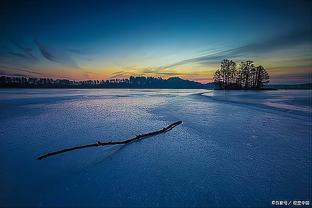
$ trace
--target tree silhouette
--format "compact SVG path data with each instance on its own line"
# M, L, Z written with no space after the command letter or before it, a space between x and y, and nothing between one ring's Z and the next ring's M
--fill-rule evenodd
M225 88L232 87L236 85L236 75L237 71L236 68L236 64L234 61L226 59L224 59L221 63L220 69L218 69L214 75L214 80L221 88Z
M249 60L247 61L242 61L238 68L235 62L231 60L225 59L221 63L220 69L216 71L213 78L215 83L222 89L259 89L266 85L269 81L269 76L266 70L263 66L259 66L255 67L254 62Z
M264 86L264 85L269 83L270 79L269 75L265 68L264 67L260 65L261 66L256 67L256 72L257 76L256 83L256 88L260 88Z
M152 88L189 89L204 89L207 85L193 81L182 79L178 77L173 77L165 79L158 77L145 77L141 76L137 77L132 76L128 79L121 79L99 80L92 80L76 81L63 79L59 79L55 80L46 78L32 78L18 77L0 76L0 87L9 87L32 88Z
M239 65L241 76L241 86L246 89L251 88L252 86L253 72L254 74L255 68L253 61L247 60L249 61L245 61L241 62L240 67Z

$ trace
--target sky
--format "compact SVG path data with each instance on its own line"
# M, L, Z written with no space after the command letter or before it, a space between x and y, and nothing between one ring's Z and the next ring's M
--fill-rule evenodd
M132 76L179 77L205 83L212 81L213 74L220 66L220 62L225 58L233 60L238 63L247 60L253 60L256 65L263 65L269 72L271 79L271 83L303 83L312 82L312 1L299 0L229 1L166 0L124 1L87 0L83 1L75 0L30 0L26 1L2 0L0 4L0 75L59 78L77 80L126 78Z

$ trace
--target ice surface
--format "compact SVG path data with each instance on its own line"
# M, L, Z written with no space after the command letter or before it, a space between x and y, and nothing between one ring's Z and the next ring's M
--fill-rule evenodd
M196 90L115 90L18 89L2 90L0 96L0 206L19 205L37 206L76 205L118 206L271 206L271 200L311 200L311 91L291 91L231 92ZM153 137L125 146L90 148L53 157L37 162L36 157L43 153L75 145L91 143L96 141L123 140L138 134L159 129L177 120L182 120L183 124L164 134Z
M304 116L311 115L312 111L312 99L311 101L312 95L311 90L292 90L254 91L221 91L223 90L215 91L212 90L208 92L203 94L215 100L219 101L230 102L240 104L246 104L250 106L259 106L263 108L272 108L275 110L280 110L286 112L290 112L295 114L299 114Z

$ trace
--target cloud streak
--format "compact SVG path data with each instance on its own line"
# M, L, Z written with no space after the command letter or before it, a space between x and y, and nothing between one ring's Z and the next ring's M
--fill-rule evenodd
M24 60L22 61L34 62L38 61L37 57L34 55L31 48L24 47L16 41L11 39L9 40L8 40L6 45L1 46L1 52L0 56L3 58L4 57L14 57L20 59Z
M195 63L206 64L219 62L223 59L228 58L236 58L241 57L246 54L250 55L254 55L272 52L274 51L291 48L291 47L304 44L311 44L312 33L310 29L306 30L301 30L293 31L287 34L285 34L265 40L248 44L243 46L226 50L212 54L206 55L184 60L170 65L165 66L162 68L171 68L177 66L191 63Z
M80 68L79 66L66 51L58 48L50 48L44 45L36 39L35 38L35 42L42 56L46 59L50 61L74 68Z
M38 60L36 56L32 53L33 51L33 49L26 47L23 46L16 41L15 40L11 40L11 43L22 53L15 53L15 55L22 57L26 59L36 61Z
M120 78L118 79L123 78L129 78L130 76L134 76L138 75L138 74L127 71L119 71L112 73L110 77L110 79L113 79Z
M4 65L0 65L0 68L3 69L13 70L21 72L25 72L26 73L35 75L46 76L45 74L37 72L35 72L24 67L12 66Z

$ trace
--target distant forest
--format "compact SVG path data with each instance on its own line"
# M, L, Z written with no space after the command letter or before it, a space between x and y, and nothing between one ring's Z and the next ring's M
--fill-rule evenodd
M253 61L249 61L251 60L241 62L239 66L232 60L224 59L221 63L220 69L217 70L214 75L214 83L221 89L260 89L269 83L270 79L269 74L263 66L255 66Z
M13 88L146 88L183 89L201 89L214 88L214 85L210 83L206 84L202 84L194 81L186 80L182 79L178 77L174 77L167 79L151 77L142 77L144 76L136 77L132 76L128 79L120 79L100 80L96 80L76 81L64 79L56 79L56 80L48 78L36 78L18 77L0 76L0 87Z

